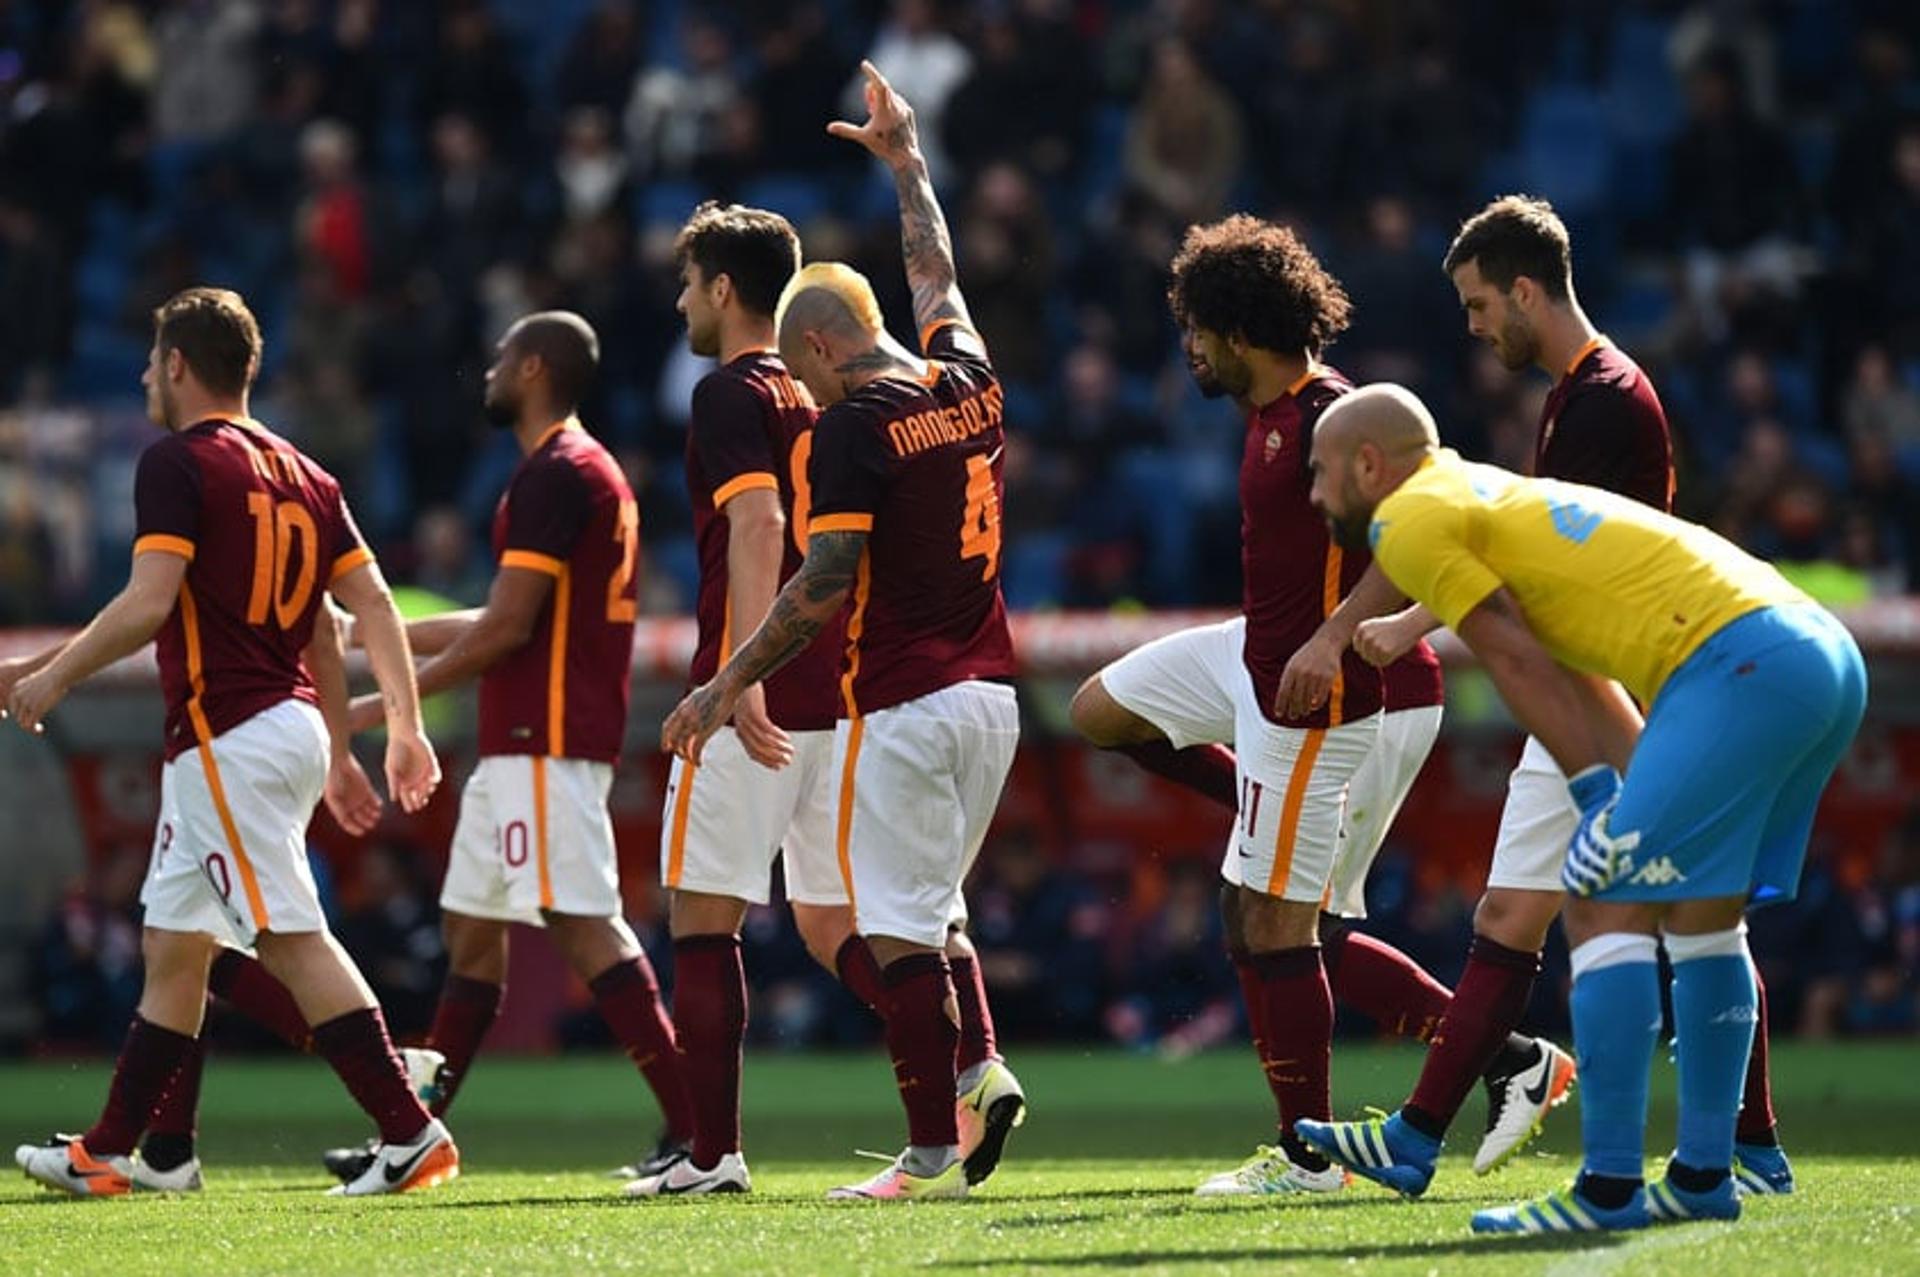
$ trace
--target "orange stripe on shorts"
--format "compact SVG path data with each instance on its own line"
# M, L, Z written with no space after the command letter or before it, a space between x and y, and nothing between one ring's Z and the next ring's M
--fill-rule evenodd
M1307 731L1291 773L1285 796L1280 823L1276 834L1273 868L1266 888L1267 894L1278 897L1283 895L1291 870L1300 819L1307 791L1317 759L1326 735L1326 729L1316 728Z
M546 779L546 758L534 755L531 760L533 767L534 810L536 830L537 870L541 910L551 910L554 904L549 861L548 809Z
M854 806L856 768L863 737L864 721L859 716L849 719L849 732L846 758L841 779L836 841L838 864L850 909L856 901L850 857L850 837Z

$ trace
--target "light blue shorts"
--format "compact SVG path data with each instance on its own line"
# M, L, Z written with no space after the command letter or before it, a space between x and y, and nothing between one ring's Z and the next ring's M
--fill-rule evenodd
M1848 631L1826 610L1809 604L1765 608L1729 622L1691 655L1664 685L1650 710L1610 824L1614 834L1639 833L1630 868L1596 898L1621 902L1660 902L1748 895L1756 905L1788 900L1796 894L1819 796L1849 747L1862 719L1868 689L1864 662Z

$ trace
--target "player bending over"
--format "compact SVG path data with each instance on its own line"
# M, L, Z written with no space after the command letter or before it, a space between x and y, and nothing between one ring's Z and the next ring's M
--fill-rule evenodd
M1795 895L1819 795L1856 733L1866 704L1866 669L1846 629L1769 566L1708 531L1599 488L1517 476L1443 451L1425 406L1399 386L1358 391L1324 417L1313 441L1314 500L1345 545L1372 543L1384 576L1467 642L1514 713L1558 763L1581 816L1563 869L1573 981L1572 1007L1582 1098L1584 1165L1574 1185L1536 1201L1475 1214L1475 1232L1631 1230L1655 1222L1740 1216L1732 1167L1737 1117L1754 1030L1756 995L1743 911ZM1670 959L1680 1110L1677 1146L1660 1181L1642 1186L1649 1067L1662 1021L1657 951L1662 936ZM1615 695L1610 678L1651 708L1623 779L1606 716L1594 713L1594 700Z

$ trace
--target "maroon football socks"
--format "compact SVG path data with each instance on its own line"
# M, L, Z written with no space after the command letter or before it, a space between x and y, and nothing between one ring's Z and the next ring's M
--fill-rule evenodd
M723 1156L741 1149L740 1098L743 1041L747 1020L747 993L740 938L729 934L704 934L675 939L674 1026L683 1060L694 1125L691 1156L694 1167L711 1171Z
M505 986L449 973L444 981L428 1040L429 1045L446 1058L439 1077L440 1091L431 1108L434 1117L443 1116L449 1108L502 1004Z
M1541 962L1539 953L1511 949L1483 936L1474 936L1464 972L1455 987L1451 1003L1433 1033L1420 1077L1403 1116L1418 1129L1438 1138L1450 1124L1469 1093L1503 1050L1516 1048L1513 1032L1525 1012Z
M314 1051L326 1059L362 1109L376 1122L383 1142L402 1145L416 1140L431 1119L412 1092L402 1061L392 1043L380 1008L369 1007L335 1017L312 1028Z
M1177 750L1164 738L1153 741L1116 746L1113 750L1130 758L1147 771L1193 791L1230 810L1237 810L1238 788L1236 761L1233 752L1218 744L1204 744Z
M600 1014L651 1087L662 1111L670 1141L691 1142L696 1124L672 1024L660 999L657 981L648 959L643 955L616 962L588 982Z
M185 1061L198 1049L197 1038L155 1025L136 1014L130 1026L116 1064L105 1105L96 1123L82 1137L87 1151L97 1157L123 1156L132 1153L155 1108Z
M884 969L885 1036L903 1104L907 1110L910 1144L918 1148L950 1147L958 1144L955 1077L960 1030L955 1018L954 993L948 959L941 953L919 953L895 960Z
M209 991L229 1003L247 1017L268 1030L299 1051L311 1050L310 1029L290 991L257 960L236 949L222 947L211 963L208 980Z
M1324 943L1323 958L1335 1001L1369 1017L1384 1031L1425 1043L1430 1038L1450 1004L1452 993L1409 956L1389 944L1360 932L1344 929Z
M997 1045L989 1001L977 958L969 956L948 958L958 1011L960 1035L956 1060L958 1073L963 1073L976 1065L997 1057Z

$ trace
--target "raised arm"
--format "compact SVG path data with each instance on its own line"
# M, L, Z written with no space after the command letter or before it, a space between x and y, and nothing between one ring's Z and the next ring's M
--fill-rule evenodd
M887 165L894 177L901 211L903 257L912 294L916 329L924 335L929 326L943 320L971 321L959 289L950 232L934 191L918 140L914 111L871 62L863 61L860 68L866 78L865 99L870 118L863 126L837 120L827 126L830 135L859 143Z

